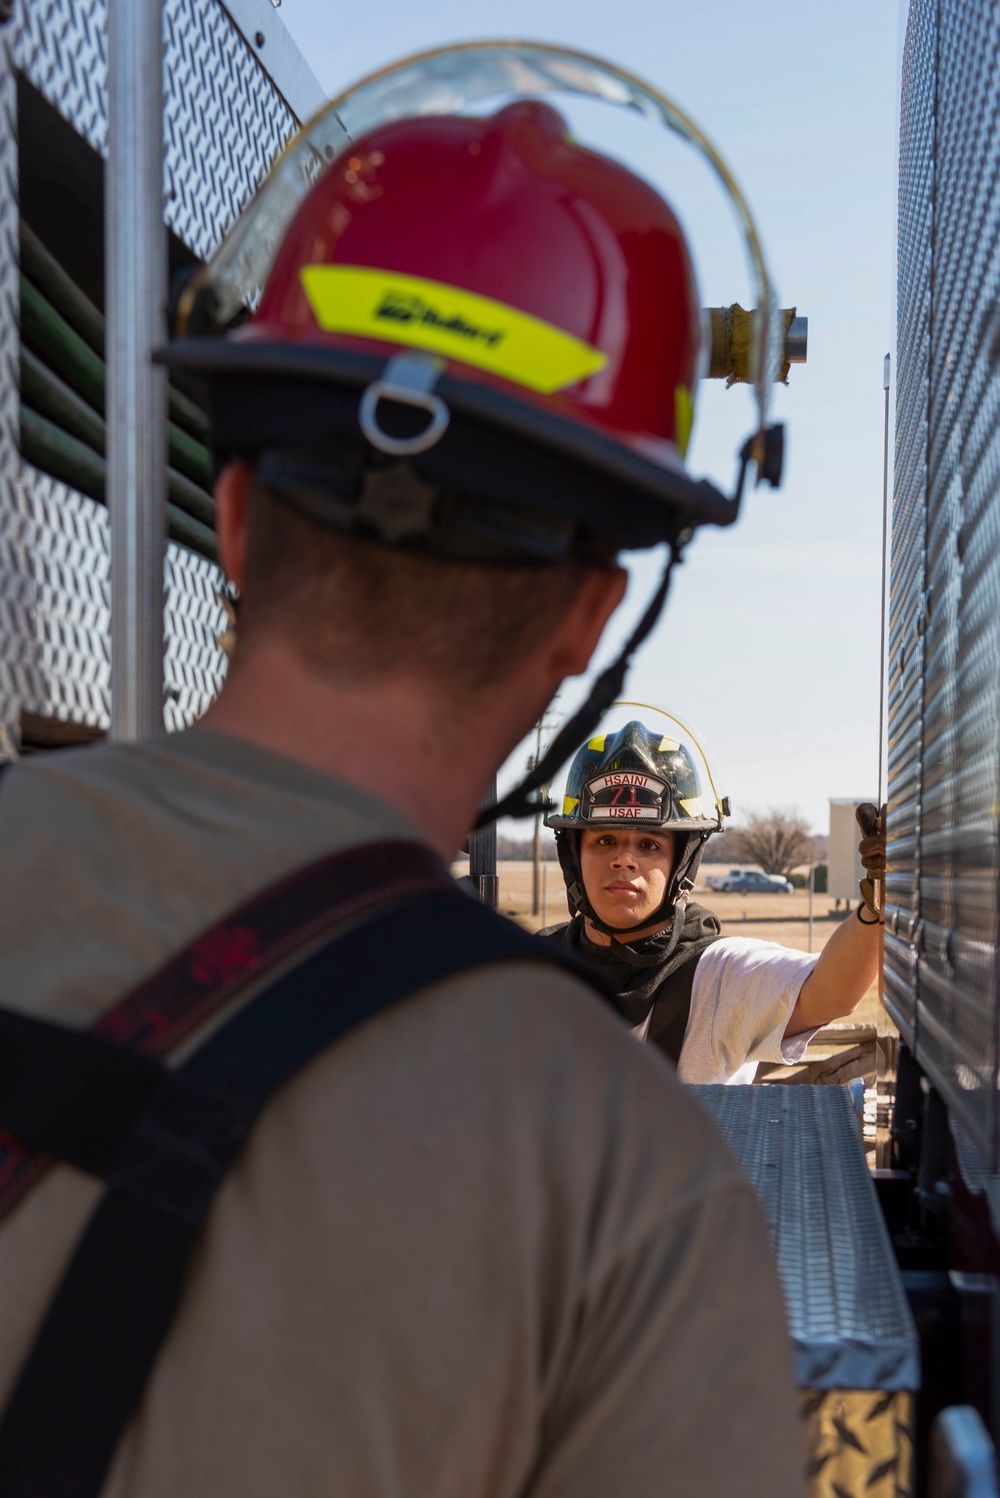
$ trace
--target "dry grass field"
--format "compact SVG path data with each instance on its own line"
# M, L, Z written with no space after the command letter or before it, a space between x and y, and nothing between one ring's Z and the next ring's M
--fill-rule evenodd
M708 889L703 882L708 875L727 872L726 866L703 865L694 898L714 912L721 921L724 934L746 936L769 940L803 951L809 951L808 890L797 890L789 894L721 894ZM501 912L517 920L525 929L534 930L568 919L564 888L558 863L542 863L542 909L537 916L532 914L532 864L526 861L504 861L498 865ZM825 895L814 895L812 950L820 951L844 915L835 911L833 899ZM877 991L872 988L852 1017L853 1021L875 1023L878 1013ZM468 872L468 861L463 858L452 867L457 876Z

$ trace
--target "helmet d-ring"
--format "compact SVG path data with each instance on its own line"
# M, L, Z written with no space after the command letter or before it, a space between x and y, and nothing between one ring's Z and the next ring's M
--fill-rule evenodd
M445 365L443 360L424 354L402 354L390 359L381 377L364 389L359 408L359 422L363 435L373 447L393 456L410 456L429 450L440 440L449 425L450 413L444 401L432 392ZM378 409L382 400L424 411L429 417L428 424L419 432L409 437L393 437L379 425Z

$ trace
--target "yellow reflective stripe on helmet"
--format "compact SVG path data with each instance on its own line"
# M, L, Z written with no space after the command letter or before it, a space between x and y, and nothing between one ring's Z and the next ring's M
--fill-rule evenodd
M500 302L438 282L383 270L341 265L313 265L302 268L301 282L319 327L326 331L380 339L414 346L454 358L541 393L551 393L600 371L607 363L607 355L558 328Z
M683 385L677 385L675 389L675 426L677 447L682 458L686 456L692 430L694 417L694 404L691 392Z
M564 796L563 805L563 815L566 816L572 815L579 803L579 798Z
M606 739L607 735L602 735L590 739L586 746L588 751L603 752L605 747Z
M680 741L665 735L661 740L658 747L659 752L668 752L680 750Z
M678 804L685 814L692 818L700 818L703 814L703 798L699 796L679 800Z

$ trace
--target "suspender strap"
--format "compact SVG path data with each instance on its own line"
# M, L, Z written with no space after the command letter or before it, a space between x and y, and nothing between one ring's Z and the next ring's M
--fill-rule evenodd
M23 1145L91 1173L104 1177L118 1154L128 1132L160 1082L162 1068L156 1061L121 1049L91 1033L74 1031L10 1011L0 1011L0 1119L19 1143L10 1145L24 1158Z
M565 954L498 918L453 888L406 898L332 939L248 1003L175 1072L157 1070L157 1083L133 1122L108 1176L108 1188L80 1241L0 1423L0 1498L97 1498L119 1439L137 1405L177 1306L192 1246L217 1189L271 1095L321 1051L412 993L484 963L515 960L566 964ZM145 1061L131 1083L136 1100L151 1078Z
M103 1175L120 1144L120 1132L101 1117L117 1107L109 1073L120 1069L119 1048L147 1057L161 1057L297 950L346 922L411 893L452 886L447 869L428 847L412 842L395 840L354 847L302 868L241 905L166 964L96 1022L89 1051L75 1034L0 1010L0 1058L10 1047L10 1065L0 1060L0 1128L10 1132L0 1136L0 1220L50 1166L52 1156Z

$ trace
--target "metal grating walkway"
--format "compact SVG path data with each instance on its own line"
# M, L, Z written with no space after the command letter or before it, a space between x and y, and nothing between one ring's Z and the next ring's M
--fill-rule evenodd
M693 1090L715 1118L742 1167L760 1195L775 1244L795 1349L798 1381L801 1389L899 1391L919 1388L919 1358L916 1334L865 1158L862 1136L847 1088L833 1086L697 1086Z

